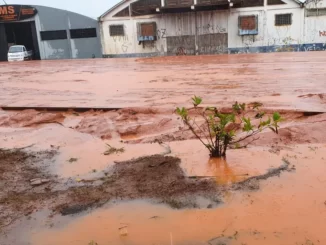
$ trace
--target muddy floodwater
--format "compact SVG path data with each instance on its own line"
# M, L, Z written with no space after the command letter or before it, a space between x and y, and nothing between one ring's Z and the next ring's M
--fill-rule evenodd
M189 57L168 57L145 59L105 59L54 61L36 61L21 63L2 63L0 67L0 106L42 106L65 107L106 107L117 108L135 106L173 107L187 102L194 94L204 96L207 104L215 103L221 105L225 105L236 100L247 102L253 100L260 100L270 107L322 111L326 111L326 88L324 84L326 70L324 68L326 60L324 52L290 53L251 54Z
M286 53L184 57L166 57L143 59L106 59L54 61L37 61L7 64L3 63L0 68L0 148L0 245L216 245L326 245L326 88L324 83L326 59L324 52L303 53ZM278 134L266 129L245 148L228 150L225 159L210 158L208 152L175 113L175 106L191 106L190 97L195 94L202 96L204 105L217 106L227 111L235 101L250 103L261 102L268 117L276 110L283 117ZM59 110L58 107L78 107L86 110ZM56 107L56 110L41 110L36 107Z

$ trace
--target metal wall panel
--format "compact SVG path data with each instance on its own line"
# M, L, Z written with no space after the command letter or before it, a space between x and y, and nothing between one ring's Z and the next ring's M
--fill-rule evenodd
M196 48L195 41L195 36L193 35L187 35L185 36L177 36L167 37L167 55L194 55L195 53L195 46Z
M226 33L216 33L214 34L207 34L198 36L198 50L199 54L224 54L228 53L228 34Z
M39 41L40 50L42 59L58 59L81 58L90 58L94 57L101 58L102 54L100 38L100 34L98 26L98 22L94 19L72 12L59 9L41 6L34 6L38 11L37 20L37 32L43 31L60 30L66 30L68 34L68 38L64 40ZM83 29L85 28L96 28L97 32L97 37L90 38L70 39L69 29Z

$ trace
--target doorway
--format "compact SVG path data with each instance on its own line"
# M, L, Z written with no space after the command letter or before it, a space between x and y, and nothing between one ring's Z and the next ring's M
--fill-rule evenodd
M0 61L7 61L7 53L10 46L15 45L23 45L29 50L33 50L34 55L32 59L40 59L39 47L37 37L35 22L31 21L32 22L23 22L1 23L0 26Z

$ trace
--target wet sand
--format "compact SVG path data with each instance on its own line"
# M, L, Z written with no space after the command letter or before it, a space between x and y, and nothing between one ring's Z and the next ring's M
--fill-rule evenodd
M189 98L195 94L203 97L206 104L226 105L237 100L244 102L260 101L272 108L281 108L314 111L326 111L326 88L324 84L325 71L324 66L326 59L324 52L313 52L299 53L281 53L230 55L187 57L167 57L143 59L108 59L53 61L36 61L20 63L2 63L0 67L0 87L1 91L0 106L34 106L57 107L94 107L115 108L144 106L149 107L167 107L172 108L189 103Z

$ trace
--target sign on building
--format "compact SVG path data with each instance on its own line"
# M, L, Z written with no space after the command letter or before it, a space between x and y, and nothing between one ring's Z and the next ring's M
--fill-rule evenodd
M34 8L34 7L26 5L1 5L0 8L0 22L4 22L17 21L28 19L36 15L37 13L37 9Z
M156 32L156 22L147 22L145 23L138 23L137 27L138 31L138 41L154 41L157 39Z

